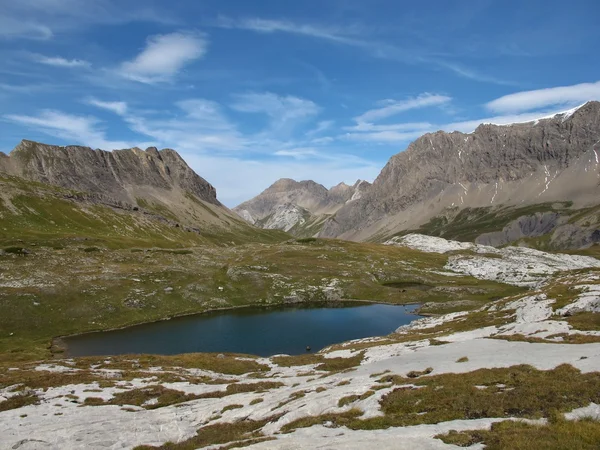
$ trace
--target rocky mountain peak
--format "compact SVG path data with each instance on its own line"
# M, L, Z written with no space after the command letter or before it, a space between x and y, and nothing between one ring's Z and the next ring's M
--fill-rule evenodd
M98 193L122 201L135 204L137 198L144 198L146 194L159 195L159 191L169 191L178 190L192 194L200 199L219 206L215 188L191 169L176 151L169 149L159 150L152 146L145 151L138 148L124 149L111 151L97 150L81 146L61 146L49 145L28 140L22 140L11 152L8 157L0 159L0 170L31 180L80 191Z

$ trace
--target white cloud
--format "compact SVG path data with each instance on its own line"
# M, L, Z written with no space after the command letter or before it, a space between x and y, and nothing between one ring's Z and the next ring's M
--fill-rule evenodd
M90 98L86 100L87 104L103 109L110 111L118 115L122 116L126 114L128 109L128 106L126 102L116 101L102 101L94 98Z
M188 64L195 60L203 57L206 53L208 44L204 36L198 33L178 32L169 34L152 36L147 39L146 47L136 58L121 65L119 71L122 76L137 81L147 83L163 82L171 79Z
M574 85L527 91L520 92L504 96L487 103L486 107L492 111L500 113L530 111L536 109L551 107L572 107L590 100L600 100L600 81L593 83L585 83Z
M418 138L418 137L431 130L419 130L403 132L390 130L386 131L382 131L363 133L348 133L342 137L348 140L369 142L384 143L402 142Z
M5 119L31 128L38 129L47 134L56 137L75 143L108 150L133 147L130 143L119 141L110 141L106 139L104 131L100 130L98 127L100 123L98 119L91 117L76 116L53 110L43 110L37 116L19 115L4 115Z
M60 67L71 68L77 68L90 67L91 64L87 61L78 59L71 59L71 60L61 57L49 57L42 55L35 55L34 58L35 61L42 64Z
M388 100L384 101L386 105L384 107L370 110L355 118L356 123L368 123L380 120L408 110L440 105L450 102L452 98L447 96L427 93L423 93L416 97L403 100Z

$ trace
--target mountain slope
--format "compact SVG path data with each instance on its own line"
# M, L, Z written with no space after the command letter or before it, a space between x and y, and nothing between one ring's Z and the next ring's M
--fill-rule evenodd
M311 180L301 181L300 182L290 179L280 179L256 197L237 206L233 210L247 221L262 228L269 229L277 229L287 231L297 236L312 236L319 232L324 222L345 204L358 199L369 188L370 183L359 180L352 186L341 183L329 189Z
M123 239L140 241L140 245L178 246L214 242L221 238L233 241L273 239L264 232L248 225L218 201L214 187L194 172L174 150L149 148L145 151L135 148L110 152L75 146L59 147L24 140L8 155L0 154L0 218L2 222L0 240L8 242L20 234L30 234L42 238L60 239L70 237L108 240L113 243Z
M405 230L418 229L429 222L430 228L441 223L448 227L461 212L475 210L479 216L487 214L487 220L492 222L496 210L501 209L513 220L512 214L516 209L538 205L548 205L533 212L544 212L555 202L573 202L575 208L589 207L599 203L600 102L589 102L575 110L533 122L502 126L482 124L471 134L437 132L424 135L409 145L407 150L393 156L370 188L361 198L342 207L333 218L326 222L320 235L326 237L338 237L356 240L381 240ZM501 231L510 221L498 221L497 227L488 223L485 232ZM505 209L512 208L510 214Z

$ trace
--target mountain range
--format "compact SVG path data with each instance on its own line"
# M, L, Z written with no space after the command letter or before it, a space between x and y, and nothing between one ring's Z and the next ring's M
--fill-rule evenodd
M1 210L22 215L15 223L14 232L23 229L23 216L33 214L26 223L40 227L39 207L57 213L53 201L74 204L81 217L70 221L78 226L93 207L102 207L122 221L124 214L147 231L148 220L160 228L163 238L177 228L202 236L222 235L271 239L270 234L261 234L260 229L285 231L298 237L322 237L361 241L384 242L396 236L414 232L495 246L513 243L547 249L586 248L600 241L600 102L589 102L570 111L531 122L506 125L481 124L473 133L445 132L428 133L411 143L406 150L392 156L373 184L359 180L352 186L342 183L329 189L313 181L279 180L256 197L230 210L218 201L215 188L192 170L174 150L157 148L115 150L111 152L76 146L60 147L24 140L8 155L0 153ZM18 207L26 196L30 202L46 199L34 207L29 204ZM135 237L135 227L116 228ZM49 219L44 232L51 233L51 228Z
M528 239L537 240L536 244L551 248L576 248L588 246L600 240L598 205L600 196L600 102L588 102L578 108L532 122L503 125L481 124L473 133L439 132L425 134L409 145L406 150L392 156L372 185L361 184L360 194L350 200L328 203L325 188L310 181L281 180L253 199L233 209L251 223L268 228L280 228L300 235L309 232L317 236L362 241L384 241L396 235L414 231L462 240L475 240L482 244L500 245L518 241L525 245ZM328 210L319 208L324 204L337 206Z

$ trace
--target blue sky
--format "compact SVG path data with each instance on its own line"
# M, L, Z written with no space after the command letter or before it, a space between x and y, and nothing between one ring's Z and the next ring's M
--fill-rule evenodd
M252 0L182 0L178 2L125 0L0 0L0 151L8 152L23 138L61 145L77 144L106 149L153 146L175 148L198 173L216 186L220 200L231 207L259 193L279 178L312 179L329 187L341 181L352 183L359 178L373 181L390 156L399 152L422 133L439 130L471 132L480 122L505 123L528 120L567 109L600 97L600 32L597 25L600 9L598 1L424 0L417 2L385 0Z

